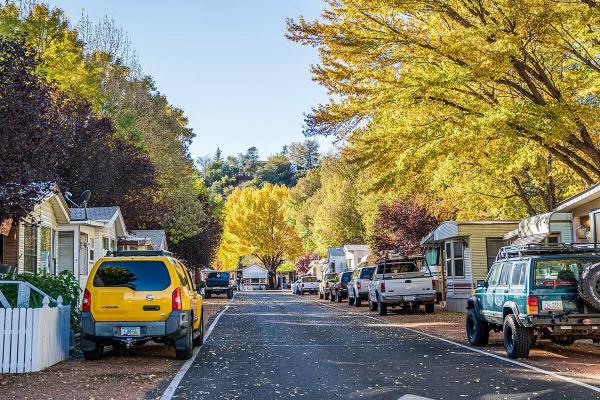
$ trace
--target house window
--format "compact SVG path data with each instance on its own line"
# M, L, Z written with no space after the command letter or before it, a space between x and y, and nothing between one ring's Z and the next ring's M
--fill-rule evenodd
M37 273L37 227L31 224L24 224L24 272Z
M464 243L460 240L452 240L445 243L445 259L447 275L449 277L465 277L464 264Z
M41 271L45 273L49 273L53 272L54 268L54 264L53 260L54 256L53 245L53 233L51 228L42 226L40 229L40 247L41 267Z
M112 239L110 241L110 249L112 250L116 250L117 248L116 241Z
M494 262L497 255L499 251L503 245L503 240L500 238L486 238L486 248L487 264L488 272Z
M110 239L106 237L103 237L102 240L102 255L106 255L107 253L110 249Z
M90 238L89 245L89 261L92 262L95 260L95 240L94 238Z

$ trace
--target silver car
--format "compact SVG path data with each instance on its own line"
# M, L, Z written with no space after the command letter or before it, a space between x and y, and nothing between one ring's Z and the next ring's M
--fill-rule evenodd
M368 286L373 276L374 268L376 268L372 266L357 268L353 273L351 280L348 284L348 305L353 305L360 308L362 300L368 300L369 290Z

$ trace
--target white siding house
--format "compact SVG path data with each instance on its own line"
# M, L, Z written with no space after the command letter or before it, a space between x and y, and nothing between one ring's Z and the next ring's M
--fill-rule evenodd
M367 256L370 254L369 245L345 245L343 248L345 256L345 261L347 270L352 271L356 269L359 265L362 258Z
M97 259L105 255L110 250L116 250L118 237L127 235L125 224L119 207L95 207L91 208L74 208L70 209L71 220L69 224L60 225L58 239L60 249L61 269L70 271L79 279L81 287L85 286L91 268Z
M332 247L328 249L326 263L323 269L323 274L345 271L347 267L346 262L346 257L343 247Z

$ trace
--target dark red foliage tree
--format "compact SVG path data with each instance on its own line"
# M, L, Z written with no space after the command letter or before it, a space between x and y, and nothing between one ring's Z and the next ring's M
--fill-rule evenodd
M295 263L296 267L296 270L297 274L302 275L307 273L309 269L309 266L312 261L320 259L319 255L313 252L307 252L298 258Z
M221 221L213 214L212 209L213 209L205 195L201 195L199 198L206 217L204 221L199 221L200 227L200 232L196 235L185 239L169 247L177 257L185 262L188 267L197 269L210 266L214 259L219 245L223 229Z
M33 52L26 47L22 38L0 38L0 208L0 221L9 218L19 220L28 214L33 208L35 204L52 186L51 182L56 181L58 177L56 168L59 162L67 156L70 138L58 118L58 113L53 101L54 94L51 88L40 80L34 73L39 61Z
M420 252L420 240L438 225L438 221L424 208L411 199L398 199L390 205L382 204L379 208L379 212L374 225L373 245L376 253L381 254L385 251L391 250L399 252L405 255L410 255Z
M87 189L93 191L89 206L120 206L128 227L143 229L158 228L166 212L166 207L156 195L159 189L154 168L151 162L142 150L122 140L115 138L112 122L107 118L99 118L93 112L89 104L81 102L63 101L60 108L60 118L71 131L73 138L69 145L68 155L60 161L59 170L62 190L71 192L76 195Z

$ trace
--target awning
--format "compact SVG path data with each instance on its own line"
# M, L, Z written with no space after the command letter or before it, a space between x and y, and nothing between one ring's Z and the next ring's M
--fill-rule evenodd
M513 245L537 244L545 242L547 235L548 234L536 234L532 235L521 237L515 240L512 244Z

